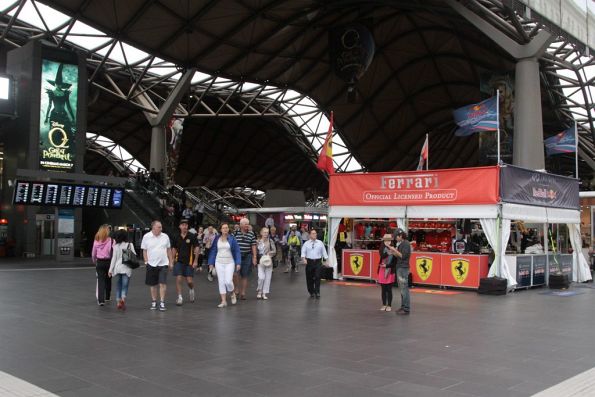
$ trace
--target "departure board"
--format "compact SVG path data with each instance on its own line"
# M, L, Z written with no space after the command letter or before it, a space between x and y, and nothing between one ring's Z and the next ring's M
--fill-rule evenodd
M57 205L57 204L59 189L57 184L47 184L45 190L45 195L43 203L45 205Z
M30 188L30 183L28 182L17 182L15 190L14 201L15 204L27 204L29 200Z
M73 201L72 202L73 198L74 186L70 185L61 185L60 187L59 200L59 205L62 206L71 206Z
M96 207L98 203L99 193L99 188L91 186L87 188L87 194L85 202L85 206L92 207Z
M72 204L74 206L83 206L86 192L86 187L84 186L76 186L74 189L74 196Z
M13 203L17 204L47 206L74 207L90 207L120 209L123 203L124 189L120 187L104 187L60 183L54 182L16 181Z
M43 200L43 196L45 184L43 183L32 183L31 194L30 201L29 199L30 204L42 204Z

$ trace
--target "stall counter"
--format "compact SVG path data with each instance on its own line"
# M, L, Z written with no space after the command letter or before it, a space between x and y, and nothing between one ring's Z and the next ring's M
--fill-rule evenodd
M464 254L453 254L429 252L412 252L410 259L410 270L412 274L413 283L426 285L445 286L476 289L479 285L479 279L488 276L489 264L487 255ZM343 249L343 278L377 280L378 266L380 259L378 251L374 250Z

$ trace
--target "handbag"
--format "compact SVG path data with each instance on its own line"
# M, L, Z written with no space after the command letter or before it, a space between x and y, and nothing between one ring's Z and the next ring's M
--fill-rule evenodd
M140 263L135 254L134 251L132 251L130 247L130 242L127 247L127 248L122 250L122 263L132 269L136 269L140 267Z
M273 262L270 255L266 254L264 254L260 257L259 264L265 267L269 267L273 265Z

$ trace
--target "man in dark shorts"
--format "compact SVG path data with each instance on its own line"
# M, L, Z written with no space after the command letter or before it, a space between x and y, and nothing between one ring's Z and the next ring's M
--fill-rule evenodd
M154 220L151 225L151 231L144 235L141 244L141 248L143 251L143 256L146 267L146 278L145 282L150 288L152 301L150 309L164 311L166 310L165 303L167 275L168 269L173 267L173 258L171 252L171 246L169 237L164 233L162 233L162 225L160 221ZM159 285L159 293L160 297L159 308L157 305L157 285Z
M195 294L193 281L194 271L198 266L199 246L196 235L188 232L188 219L181 219L179 225L180 233L171 241L172 251L172 255L175 261L173 273L176 278L176 286L177 296L176 305L181 306L183 303L182 291L184 277L189 289L189 293L188 298L190 302L195 302Z
M250 275L253 267L256 267L257 263L256 244L256 236L250 229L249 219L243 217L240 221L240 231L234 232L234 236L240 248L241 256L241 264L239 272L234 273L233 282L236 289L235 292L237 296L239 292L240 300L246 300L246 292ZM239 281L241 277L241 286ZM238 287L240 287L240 291L238 291Z

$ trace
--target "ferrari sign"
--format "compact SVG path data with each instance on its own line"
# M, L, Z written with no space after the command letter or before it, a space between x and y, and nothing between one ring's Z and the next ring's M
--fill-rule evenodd
M344 249L342 253L342 273L344 277L348 277L364 279L372 279L372 251L364 250L360 250Z
M461 284L465 282L469 273L469 261L464 258L451 258L451 271L453 276L457 283Z
M329 205L364 206L411 205L492 204L498 202L499 167L478 167L475 168L422 171L355 174L343 173L331 175L329 185Z
M430 276L432 272L433 266L433 258L426 256L417 257L415 262L416 266L416 270L417 274L422 281L426 281Z
M352 271L355 276L359 275L362 270L364 263L364 259L362 255L358 255L354 254L350 256L350 266Z

